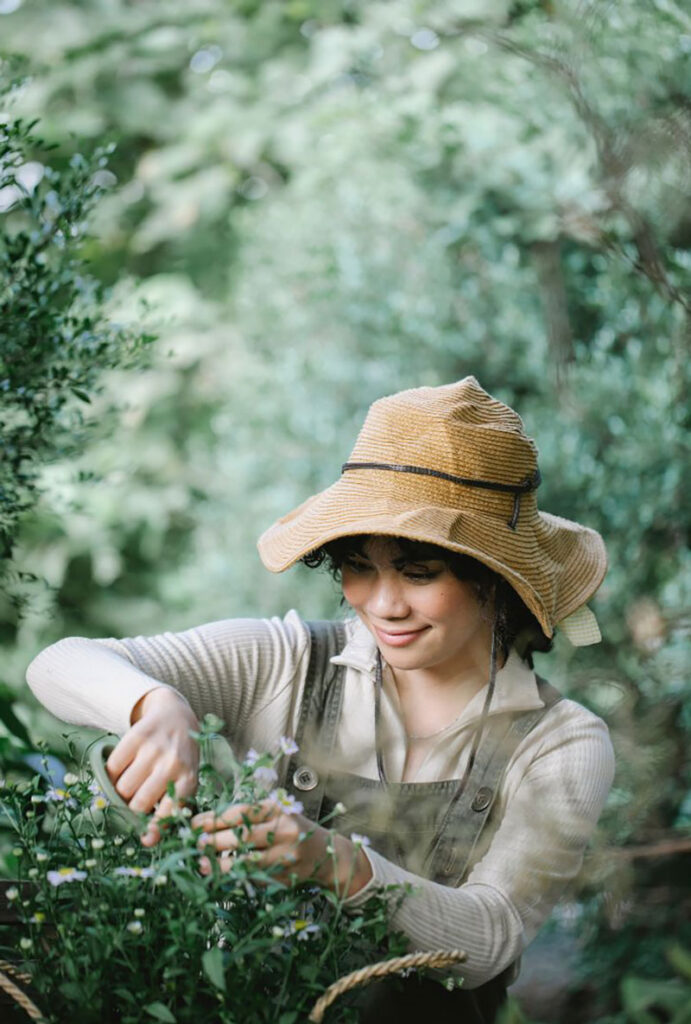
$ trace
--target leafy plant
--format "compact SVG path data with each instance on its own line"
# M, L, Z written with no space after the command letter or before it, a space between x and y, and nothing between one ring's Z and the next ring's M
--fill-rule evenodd
M9 118L0 123L0 432L0 572L17 583L29 576L10 572L9 565L21 519L34 505L40 492L39 473L46 464L82 451L85 434L84 407L90 404L105 370L139 364L151 337L109 321L104 311L104 290L89 273L83 254L87 233L87 221L108 180L106 165L112 147L98 149L89 157L74 153L67 166L55 171L49 164L55 150L35 133L35 122Z
M63 788L48 787L40 776L2 790L2 814L15 831L9 866L16 879L5 896L16 909L18 928L4 927L2 957L26 961L35 998L50 1022L146 1024L154 1020L184 1024L228 1024L240 1020L249 1024L290 1024L302 1020L326 986L351 969L402 952L401 938L388 935L388 904L402 895L395 887L354 914L346 912L342 900L330 892L303 885L278 883L271 870L261 870L239 828L240 847L225 872L214 855L212 873L204 878L198 868L204 835L190 826L191 807L181 806L166 822L163 840L151 851L140 845L136 828L125 835L114 829L117 813L86 770L80 775L67 773ZM266 796L275 779L273 755L262 755L234 765L230 779L222 777L207 758L202 768L197 807L218 811L229 802L253 802ZM217 722L206 720L198 737L205 751L213 741ZM346 1000L335 1005L330 1020L356 1020Z

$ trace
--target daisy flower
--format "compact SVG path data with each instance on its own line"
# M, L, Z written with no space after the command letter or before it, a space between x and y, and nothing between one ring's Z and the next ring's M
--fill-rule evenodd
M46 793L46 800L55 803L63 803L69 807L76 807L77 803L70 795L68 790L57 787L51 787Z
M293 919L286 927L284 931L284 937L291 937L296 936L299 941L304 941L308 939L310 935L317 934L320 930L320 926L306 919Z
M265 789L270 789L278 780L278 775L274 768L267 766L259 766L254 769L253 778L258 785Z
M296 754L298 752L299 748L294 739L284 736L282 736L279 742L279 746L280 750L283 754L288 756Z
M275 789L269 795L269 799L276 803L285 814L300 814L303 810L303 804L299 801L291 794L287 793L284 789Z
M47 879L54 888L66 882L81 881L87 877L87 872L79 870L73 867L65 867L55 870L48 871L46 875Z
M155 873L153 868L121 866L114 869L114 874L121 876L141 878L148 878L153 877Z
M367 847L371 845L369 837L354 832L350 834L350 838L354 845L358 847Z

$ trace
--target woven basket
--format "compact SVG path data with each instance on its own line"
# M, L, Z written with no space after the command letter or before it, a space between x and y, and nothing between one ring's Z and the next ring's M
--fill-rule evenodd
M327 989L317 1002L310 1013L308 1020L313 1024L322 1024L326 1011L340 996L357 987L363 986L399 972L424 969L445 968L462 962L467 957L463 951L455 950L411 954L376 963L352 972L338 980ZM40 1010L29 996L25 990L30 984L32 978L9 963L0 959L0 987L24 1012L29 1019L39 1022L46 1021Z

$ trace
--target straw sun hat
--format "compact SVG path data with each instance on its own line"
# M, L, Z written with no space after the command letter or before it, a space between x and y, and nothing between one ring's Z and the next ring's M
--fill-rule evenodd
M259 538L258 547L264 565L273 572L283 571L311 551L339 537L362 534L400 536L437 545L473 557L505 578L537 619L548 637L558 625L576 646L597 642L601 638L594 615L584 606L600 585L607 567L606 552L602 538L592 528L537 510L536 491L540 482L536 445L526 434L520 417L510 408L486 393L472 376L450 385L410 389L378 400L371 406L354 448L337 482L276 522Z

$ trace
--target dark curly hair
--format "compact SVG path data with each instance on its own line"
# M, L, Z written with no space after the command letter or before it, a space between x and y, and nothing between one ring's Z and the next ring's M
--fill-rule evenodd
M428 560L442 561L456 577L472 586L481 604L495 603L495 634L499 650L505 660L512 648L533 668L533 653L550 651L554 642L546 636L537 620L511 586L503 577L472 557L454 552L440 546L403 537L390 537L391 542L395 544L405 559L412 563ZM351 555L363 553L363 549L372 536L364 534L338 538L306 554L301 560L309 569L324 565L334 578L340 582L342 566Z

